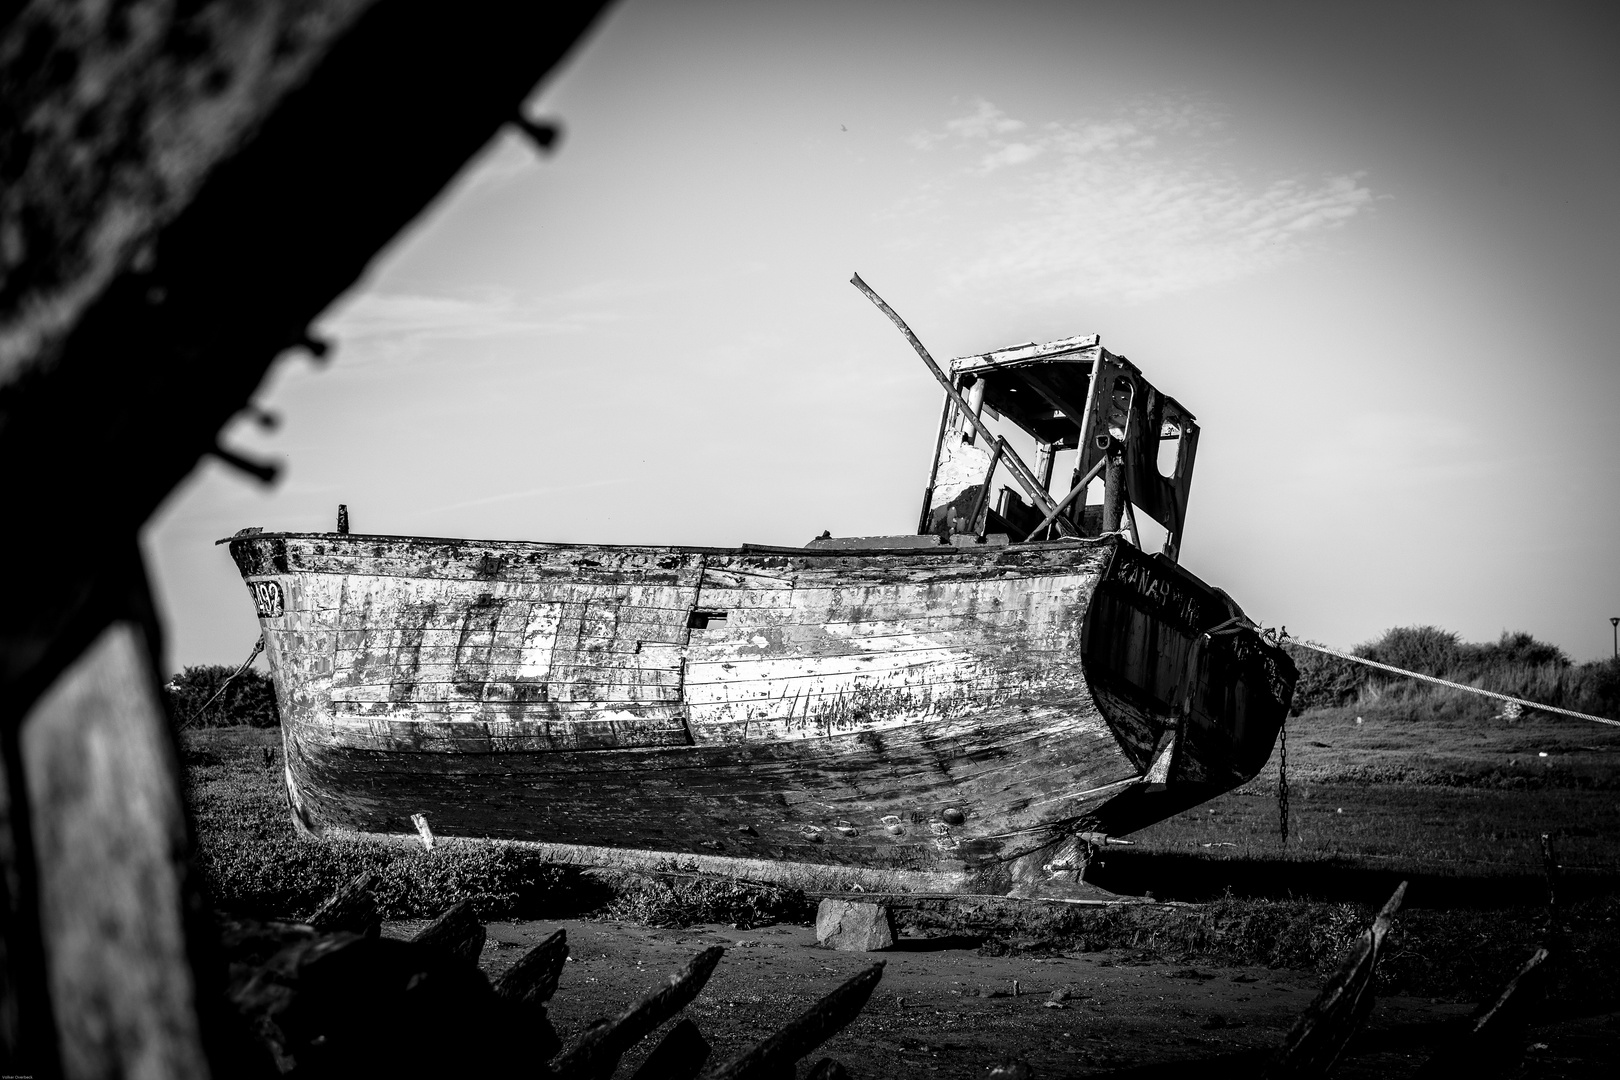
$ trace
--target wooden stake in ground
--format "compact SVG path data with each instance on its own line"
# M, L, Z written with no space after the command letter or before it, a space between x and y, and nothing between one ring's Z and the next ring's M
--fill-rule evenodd
M707 981L724 952L722 947L714 946L698 954L682 971L672 975L665 985L642 999L615 1019L595 1023L552 1065L555 1077L580 1079L610 1076L623 1053L692 1001Z
M1261 1076L1266 1080L1315 1078L1325 1075L1337 1061L1347 1044L1365 1021L1373 1001L1372 979L1381 948L1404 898L1407 883L1403 881L1374 920L1373 926L1358 939L1320 993L1297 1022Z
M823 998L793 1022L717 1068L704 1074L705 1080L760 1080L789 1073L795 1063L848 1024L857 1016L881 979L884 963L879 962L860 972Z

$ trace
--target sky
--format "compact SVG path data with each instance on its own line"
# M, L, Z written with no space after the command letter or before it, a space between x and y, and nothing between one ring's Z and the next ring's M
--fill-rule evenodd
M223 444L285 465L271 488L205 458L149 523L142 536L167 626L167 664L240 663L258 635L252 603L219 539L241 529L328 531L345 502L356 532L602 543L738 545L914 530L942 394L897 331L847 281L858 271L940 359L1092 332L1198 417L1202 430L1180 561L1267 626L1344 648L1401 625L1436 624L1473 641L1526 630L1582 661L1610 655L1620 600L1620 425L1620 22L1606 5L1457 3L736 3L632 0L614 8L525 104L529 115L561 120L565 137L549 156L504 131L316 325L335 347L324 365L296 352L279 359L254 401L281 421L270 431L245 414L225 428Z

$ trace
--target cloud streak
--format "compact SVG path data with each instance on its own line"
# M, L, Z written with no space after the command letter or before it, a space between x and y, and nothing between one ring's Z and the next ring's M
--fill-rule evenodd
M918 153L951 156L956 166L909 198L895 216L927 218L926 228L959 243L941 259L948 290L964 292L1007 288L1033 299L1141 302L1243 278L1299 258L1323 235L1367 211L1374 196L1359 173L1255 179L1223 156L1222 117L1202 105L1171 101L1146 102L1112 117L1036 125L1008 116L990 102L978 100L970 111L907 140Z

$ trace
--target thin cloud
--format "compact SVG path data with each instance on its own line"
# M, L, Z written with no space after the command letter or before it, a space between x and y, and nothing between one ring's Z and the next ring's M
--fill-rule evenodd
M574 304L585 298L579 296L526 298L510 290L491 290L478 293L447 295L363 292L322 324L326 330L350 341L407 337L415 339L475 339L518 335L539 336L579 333L591 325L612 321L615 317L610 311L575 308Z
M1034 125L1008 116L993 104L979 99L970 112L907 140L919 152L954 154L961 163L895 209L894 217L925 216L932 234L952 236L954 250L941 258L947 286L955 292L1003 287L1033 299L1143 301L1245 277L1298 258L1322 235L1367 210L1373 197L1360 172L1321 177L1287 176L1255 180L1223 156L1223 117L1199 104L1168 100L1145 102L1116 116Z

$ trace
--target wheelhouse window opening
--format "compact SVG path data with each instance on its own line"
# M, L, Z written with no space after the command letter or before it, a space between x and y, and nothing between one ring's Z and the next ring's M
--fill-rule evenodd
M951 361L950 377L963 400L995 437L987 440L947 397L918 531L947 539L1004 532L1013 542L1094 536L1114 531L1173 560L1179 548L1197 432L1196 420L1176 402L1158 392L1126 358L1107 352L1093 335L1010 348Z

